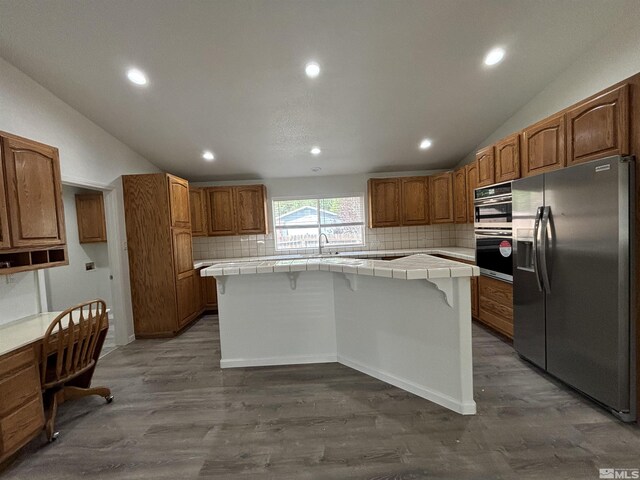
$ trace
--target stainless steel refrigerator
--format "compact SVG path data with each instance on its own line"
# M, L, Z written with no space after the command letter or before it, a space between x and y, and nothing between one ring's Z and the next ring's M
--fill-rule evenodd
M513 198L514 270L514 347L520 355L557 378L607 407L626 422L635 419L635 335L632 304L632 227L634 162L632 158L618 156L594 161L539 175L514 181L512 185Z

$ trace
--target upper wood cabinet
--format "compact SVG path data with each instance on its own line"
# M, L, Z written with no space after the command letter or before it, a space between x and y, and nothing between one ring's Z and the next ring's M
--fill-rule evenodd
M475 210L474 206L475 194L474 192L478 185L477 164L475 161L465 166L466 174L467 202L467 222L473 224L475 220Z
M431 215L431 222L435 224L446 223L454 223L453 192L453 172L447 172L445 173L430 177L430 193Z
M2 142L0 139L0 249L10 248L11 246L7 207L5 185L2 151Z
M207 230L209 236L260 234L266 234L268 230L267 226L266 189L265 185L244 185L240 186L209 187L204 189L207 202Z
M234 187L234 200L237 219L236 222L236 233L240 235L253 234L267 234L266 221L266 189L264 185L247 185Z
M79 194L75 195L76 212L79 237L80 243L95 243L106 242L107 238L103 196L102 192L94 194Z
M495 162L494 145L486 147L476 153L476 158L478 182L477 187L492 185L491 184L495 183Z
M533 125L524 130L522 139L523 143L521 168L523 177L534 175L558 169L564 167L566 163L565 150L565 115L556 115Z
M188 182L185 180L168 174L168 183L170 202L171 223L173 227L182 227L180 228L190 227L189 188Z
M625 84L619 87L581 104L567 112L567 162L568 166L608 156L619 155L627 155L629 151L629 85Z
M40 143L6 134L0 134L4 167L6 191L6 209L9 225L3 225L2 231L9 230L11 247L16 248L64 245L66 240L65 233L58 149Z
M207 204L207 227L209 236L234 235L236 231L235 220L233 187L210 187L205 189Z
M504 182L520 178L520 134L513 134L496 143L495 146L495 183Z
M466 168L462 167L454 172L454 219L455 223L467 223L467 198L466 175Z
M402 225L408 226L415 225L425 225L429 224L429 177L424 176L422 177L406 177L400 179L400 186L402 202L401 205L401 219Z
M369 225L371 228L401 226L400 203L400 190L401 186L399 178L373 178L368 180Z
M207 235L207 223L206 200L204 190L201 188L190 187L189 192L189 201L191 216L191 224L192 236L203 236Z

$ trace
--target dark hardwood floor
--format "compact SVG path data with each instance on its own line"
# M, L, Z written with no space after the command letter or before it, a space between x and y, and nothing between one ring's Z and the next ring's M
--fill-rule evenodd
M110 406L98 398L82 399L62 405L58 420L59 441L47 446L43 437L31 443L0 476L4 479L49 480L84 478L99 479L452 479L598 479L598 467L640 467L640 428L622 423L573 392L543 376L520 360L509 345L474 325L475 396L479 414L464 417L339 364L233 369L221 370L217 317L208 315L177 339L137 341L102 358L93 382L111 387L116 398Z

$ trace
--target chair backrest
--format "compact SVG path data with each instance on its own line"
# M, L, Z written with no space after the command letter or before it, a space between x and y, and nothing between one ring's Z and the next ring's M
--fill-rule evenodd
M108 326L108 321L105 301L97 299L67 309L52 321L44 336L41 359L41 383L44 388L61 385L86 371L95 364L94 357L100 332Z

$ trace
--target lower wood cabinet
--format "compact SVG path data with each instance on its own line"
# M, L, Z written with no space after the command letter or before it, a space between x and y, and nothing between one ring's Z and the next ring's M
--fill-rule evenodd
M510 338L513 338L513 288L512 284L481 275L478 279L478 295L479 307L478 320Z
M217 298L217 283L215 277L201 277L201 269L196 270L196 277L199 284L199 299L198 297L199 311L201 312L215 310L217 310L218 305Z
M35 437L44 427L44 413L37 359L38 353L32 344L22 349L0 356L0 463L9 457Z
M477 319L479 315L479 305L478 282L478 277L471 277L471 306L472 318Z

